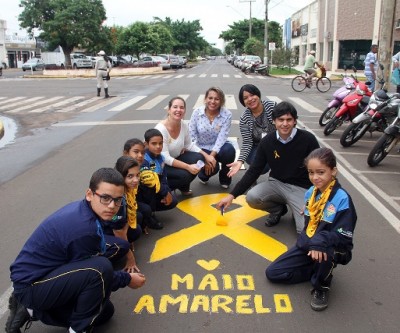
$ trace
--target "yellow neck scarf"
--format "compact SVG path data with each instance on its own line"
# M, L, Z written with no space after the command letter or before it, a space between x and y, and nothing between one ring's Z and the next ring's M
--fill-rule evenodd
M325 206L331 193L332 189L336 182L336 179L333 179L331 182L321 195L319 199L316 202L316 198L318 189L315 187L307 205L307 208L309 212L310 218L306 231L307 236L311 238L314 235L323 216Z
M127 212L127 220L129 225L132 229L136 229L137 225L136 213L137 209L137 202L136 200L137 188L134 189L130 188L126 191Z

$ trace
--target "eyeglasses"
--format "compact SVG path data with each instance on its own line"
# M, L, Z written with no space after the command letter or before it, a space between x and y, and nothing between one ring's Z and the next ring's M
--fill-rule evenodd
M116 206L120 207L123 206L123 197L121 197L113 198L112 196L104 194L99 194L94 191L91 191L100 198L100 203L106 205L108 205L113 201L115 205Z

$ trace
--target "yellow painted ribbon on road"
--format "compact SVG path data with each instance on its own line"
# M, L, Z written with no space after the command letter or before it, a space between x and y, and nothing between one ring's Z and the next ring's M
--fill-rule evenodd
M244 196L237 197L235 203L241 206L224 213L224 217L228 220L228 226L220 226L216 225L216 220L220 212L212 206L227 195L224 193L218 194L211 194L188 199L179 203L177 208L197 219L200 223L195 225L181 230L158 240L152 253L150 258L150 262L156 262L177 254L218 236L223 235L240 245L248 249L270 261L275 260L278 256L287 251L287 247L282 243L247 224L267 214L264 211L253 209L247 205Z

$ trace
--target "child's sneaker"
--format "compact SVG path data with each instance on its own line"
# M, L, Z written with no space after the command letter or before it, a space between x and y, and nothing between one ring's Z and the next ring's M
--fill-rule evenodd
M27 323L32 322L29 314L25 307L19 302L13 292L9 299L9 307L10 313L6 323L5 331L8 333L21 333L20 328Z
M312 293L311 304L311 308L315 311L321 311L325 310L328 306L328 290L319 290L313 289L311 293Z

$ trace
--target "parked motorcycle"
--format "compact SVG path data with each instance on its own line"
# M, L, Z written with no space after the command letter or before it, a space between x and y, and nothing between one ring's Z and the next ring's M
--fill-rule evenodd
M346 96L343 100L343 102L339 109L332 118L326 125L324 131L324 135L330 135L331 133L342 125L344 121L351 121L359 114L364 111L365 108L369 102L370 97L373 92L368 88L370 84L369 82L365 83L357 80L356 83L356 87L355 91ZM384 82L383 77L379 78L380 89L382 89ZM382 74L384 67L382 64L379 64L380 69Z
M365 111L354 118L352 122L345 130L340 138L340 142L343 147L348 147L360 140L367 131L371 133L375 131L383 132L389 125L397 113L397 109L400 104L400 94L397 93L389 95L383 90L376 90L373 94Z
M244 69L244 73L247 75L251 73L257 73L263 75L268 75L268 65L266 65L258 63L255 63L251 64Z
M347 76L345 67L345 74L342 78L344 85L338 89L333 93L333 98L328 104L327 108L324 110L319 119L319 126L325 126L329 122L338 110L342 104L343 100L351 91L355 89L356 84L357 80L356 74L357 70L353 65L353 69L355 76Z
M372 149L368 157L367 161L369 166L374 167L378 165L388 154L396 145L396 144L400 142L400 106L399 104L396 117L393 121L390 126L389 126L384 130L384 134L380 137Z

